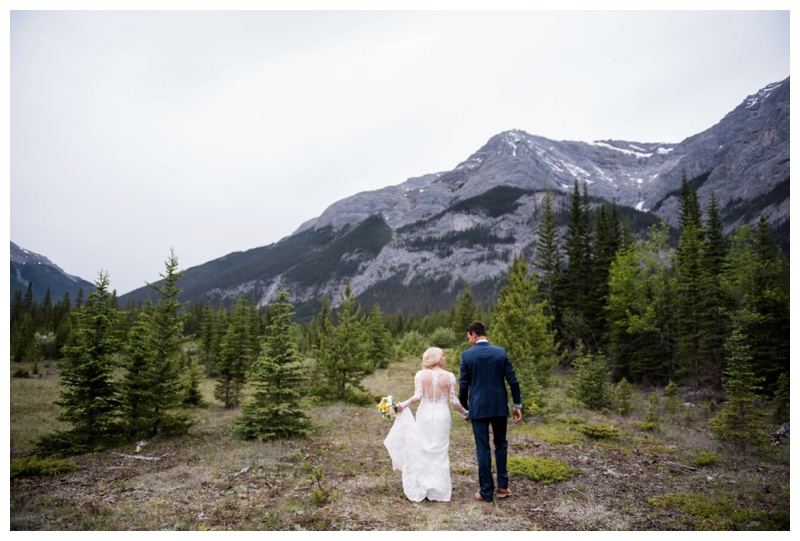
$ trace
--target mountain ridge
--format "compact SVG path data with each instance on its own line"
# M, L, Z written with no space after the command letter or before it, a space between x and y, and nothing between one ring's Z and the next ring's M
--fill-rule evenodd
M661 220L676 227L682 175L693 181L703 207L713 191L723 213L725 231L729 232L742 223L754 223L762 212L780 236L788 254L789 195L789 77L749 96L711 128L676 143L644 143L611 139L589 142L552 140L516 129L498 133L451 170L412 177L396 185L358 193L330 204L319 216L303 223L290 235L273 244L232 253L187 270L181 281L183 301L231 303L242 293L259 305L270 302L280 282L285 284L300 317L309 317L323 295L329 295L334 305L345 284L350 284L363 304L379 303L384 311L419 309L446 308L467 282L480 300L490 300L514 253L533 257L536 225L546 191L553 193L555 210L563 217L576 183L585 184L593 203L614 202L641 230ZM153 290L147 286L122 295L121 301L143 302Z
M770 84L750 96L711 128L677 143L649 143L609 140L592 142L554 141L515 129L496 134L452 170L412 177L399 184L356 194L332 203L319 217L305 222L290 236L274 244L250 251L246 279L232 280L244 267L230 266L225 270L226 285L220 279L194 280L190 268L184 278L186 299L232 302L237 295L246 294L259 306L269 302L279 283L284 283L301 316L309 317L322 295L329 295L334 306L345 285L349 283L364 305L378 302L384 311L409 310L414 302L420 310L448 307L466 282L481 300L491 300L514 252L533 256L536 220L546 190L553 192L555 208L564 214L576 182L585 183L593 201L615 201L623 212L641 222L641 228L661 220L676 226L681 178L703 179L695 185L702 205L713 191L721 208L738 201L739 214L728 216L724 226L729 233L748 211L741 205L764 197L789 183L789 79ZM495 189L519 189L508 212L495 216L467 203ZM775 228L789 223L788 197L750 212L752 224L763 211ZM392 237L376 253L363 250L356 237L374 243L388 229ZM294 251L297 257L285 259L278 252ZM255 260L271 260L269 267L256 265ZM327 244L347 247L333 252Z
M51 298L53 302L61 299L69 291L71 299L75 300L82 289L86 295L95 288L93 284L79 277L68 274L57 265L44 256L21 247L11 240L10 245L10 291L12 301L16 290L27 291L29 284L33 284L32 288L33 301L42 302L46 295L47 290L50 289Z

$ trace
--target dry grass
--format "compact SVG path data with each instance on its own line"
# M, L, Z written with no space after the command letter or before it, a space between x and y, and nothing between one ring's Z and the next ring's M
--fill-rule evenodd
M647 394L637 396L637 409L630 417L574 410L564 392L567 380L560 376L558 388L550 390L549 413L509 427L510 456L555 458L580 471L574 478L545 486L515 475L510 479L514 497L488 504L473 501L477 487L477 469L470 426L454 414L451 435L452 502L410 502L403 496L401 474L393 470L382 442L390 428L375 408L332 403L309 409L318 429L309 439L269 442L248 442L233 438L229 432L238 411L225 409L212 400L213 381L204 381L203 392L212 405L195 413L198 421L188 436L180 439L151 441L140 454L162 459L158 461L135 460L114 453L133 454L135 444L104 453L74 457L78 471L47 477L11 479L10 530L238 530L506 530L690 530L715 524L730 528L732 523L705 517L701 523L681 506L660 503L686 501L669 494L682 494L726 498L730 508L771 515L773 523L755 520L734 526L758 529L760 524L785 524L774 519L789 511L789 444L773 449L756 461L752 456L720 451L708 432L705 416L699 414L689 423L682 419L663 422L660 430L649 434L638 429L631 422L643 419L647 409ZM53 400L58 392L57 378L52 374L47 378L11 379L11 457L26 454L31 439L56 427ZM402 400L411 395L419 360L409 358L371 376L363 383L376 396L391 394ZM574 436L582 423L607 423L620 429L619 438L595 441ZM671 469L669 462L688 464L705 451L720 453L720 460L691 471ZM450 354L448 368L457 371L457 357Z

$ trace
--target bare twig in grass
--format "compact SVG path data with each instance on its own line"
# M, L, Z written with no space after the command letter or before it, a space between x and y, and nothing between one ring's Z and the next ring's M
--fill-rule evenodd
M159 457L154 457L139 455L132 455L120 453L112 452L112 454L126 458L142 460L151 461L159 461L165 458L170 455L163 455Z

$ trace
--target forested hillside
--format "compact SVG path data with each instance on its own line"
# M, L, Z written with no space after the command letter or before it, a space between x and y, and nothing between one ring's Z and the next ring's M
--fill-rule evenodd
M174 253L166 260L161 282L152 285L154 301L120 307L103 272L85 299L51 305L20 296L11 306L11 371L15 381L37 380L50 390L46 398L26 397L26 409L47 412L46 422L29 424L15 402L22 385L12 384L12 449L14 509L24 509L28 489L49 491L48 485L24 481L29 476L56 475L88 463L85 458L152 441L168 446L197 437L209 407L223 412L225 442L307 442L305 457L317 464L326 451L320 440L319 412L339 407L372 409L389 389L376 389L373 379L398 367L410 383L415 369L408 369L429 345L448 349L454 372L468 322L486 321L490 340L506 347L523 388L524 429L550 445L567 445L571 465L546 462L547 473L533 474L528 436L515 439L519 485L532 494L545 484L563 482L581 470L578 457L595 456L608 444L620 454L612 467L632 472L647 467L625 453L645 451L678 471L691 472L706 464L763 464L779 493L732 505L725 490L707 501L730 510L697 519L684 498L698 498L696 483L679 484L688 496L676 496L657 484L635 485L651 496L629 502L638 515L625 523L636 528L739 528L788 529L788 508L780 503L789 462L768 444L788 445L789 399L789 266L764 220L724 235L714 197L702 209L695 190L684 178L679 228L673 231L664 223L651 226L647 235L637 238L614 204L594 205L577 183L563 229L547 193L538 225L535 264L516 252L491 302L478 299L472 284L464 283L456 303L447 309L383 313L378 299L366 309L348 285L335 304L324 294L313 317L300 323L283 286L272 303L260 308L242 294L233 305L179 302L183 274ZM346 475L329 460L312 475L311 505L334 505L339 493L322 479ZM665 414L671 427L686 424L704 436L680 462L670 461L677 439L665 432ZM343 244L350 234L379 251L389 233L378 218L338 238ZM343 252L332 242L311 272L330 273ZM247 521L248 528L283 529L291 520L276 508L273 522ZM593 476L582 489L614 502L620 499ZM692 518L652 519L652 508L680 509ZM749 491L752 478L737 479ZM410 307L424 303L409 295ZM26 522L12 510L16 525ZM323 521L316 524L329 529L336 524ZM382 517L377 523L398 526ZM365 528L357 519L350 527Z

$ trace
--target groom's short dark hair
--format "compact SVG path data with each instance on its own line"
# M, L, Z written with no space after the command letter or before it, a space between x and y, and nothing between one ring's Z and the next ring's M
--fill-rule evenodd
M467 328L467 334L474 333L478 336L482 337L486 336L486 330L484 324L478 321L476 321L469 324Z

